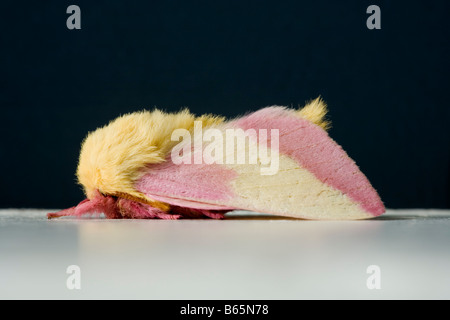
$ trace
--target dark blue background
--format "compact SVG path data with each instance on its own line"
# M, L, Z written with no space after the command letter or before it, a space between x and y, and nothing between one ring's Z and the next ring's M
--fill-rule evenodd
M74 176L81 141L87 133L123 113L156 106L172 112L186 106L196 113L216 113L232 117L273 104L296 106L320 95L328 102L333 125L330 134L353 158L375 187L388 207L450 207L450 193L449 62L450 1L148 1L5 1L1 3L0 162L1 168L0 207L68 207L84 198ZM81 30L68 30L66 8L73 3L81 7ZM368 30L366 9L372 3L381 7L381 30Z

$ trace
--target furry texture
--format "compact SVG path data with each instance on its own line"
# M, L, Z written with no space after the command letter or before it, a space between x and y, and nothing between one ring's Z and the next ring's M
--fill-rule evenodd
M48 219L66 216L71 216L80 217L87 214L98 216L104 212L107 219L149 219L156 218L170 220L178 219L182 217L187 218L207 218L222 219L224 214L231 210L215 210L197 209L172 206L167 212L144 203L123 198L119 198L111 196L105 196L95 190L90 199L86 199L80 202L77 206L66 209L56 213L48 213Z
M326 103L319 97L308 103L301 109L296 112L300 117L309 121L317 125L327 131L331 126L331 122L326 119L326 115L328 111Z
M210 115L204 115L200 117L196 117L186 110L176 113L165 113L156 109L152 112L144 111L125 115L118 118L106 126L89 134L82 144L77 173L78 182L83 186L85 193L89 199L93 198L96 190L105 195L120 196L144 202L163 210L168 210L167 206L150 198L134 189L134 183L141 175L141 169L150 164L160 163L164 161L167 154L176 142L171 141L170 136L175 129L182 128L192 130L195 120L202 121L204 127L220 123L225 119Z
M212 115L195 116L186 110L176 113L165 113L159 110L138 112L125 115L88 134L82 145L77 172L78 181L83 186L87 199L75 207L49 214L49 218L64 216L79 216L89 213L97 214L103 212L107 218L155 218L168 219L208 217L219 218L232 209L244 209L310 219L356 219L372 217L384 213L384 207L376 192L354 163L323 129L329 128L330 122L325 119L328 107L319 97L306 105L303 109L295 110L278 107L270 107L229 122L224 122L224 118ZM170 160L170 151L179 141L170 141L173 131L180 128L192 131L196 120L202 122L203 128L212 127L222 129L229 128L280 129L280 172L273 176L262 176L259 172L260 165L175 165ZM237 150L244 153L249 150ZM258 144L257 140L251 143Z

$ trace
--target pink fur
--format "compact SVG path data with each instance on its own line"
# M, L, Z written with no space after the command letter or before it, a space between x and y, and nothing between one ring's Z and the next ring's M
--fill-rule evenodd
M64 216L71 216L80 217L86 214L101 215L99 214L104 213L106 217L110 219L122 218L116 207L116 201L113 197L107 196L106 197L102 195L97 191L97 192L94 198L90 200L86 199L80 202L77 206L54 213L47 214L47 218L52 218Z
M71 216L80 217L87 214L97 215L104 213L107 219L149 219L156 218L173 220L183 218L207 218L219 219L223 218L223 214L230 210L216 210L194 209L172 206L169 212L162 211L149 205L127 199L119 198L108 196L104 196L97 191L94 199L86 199L80 202L77 206L54 213L47 214L48 219L65 216Z
M231 210L212 210L198 209L190 207L185 207L171 206L171 212L178 214L181 216L185 218L203 218L208 217L214 219L222 219L224 218L224 214L230 211Z
M357 203L366 211L375 216L384 213L385 209L377 193L355 163L337 143L329 137L326 131L306 120L293 116L292 113L280 107L268 107L237 120L235 124L244 130L251 129L279 129L279 144L280 152L296 160L302 166L312 173L323 182L344 193ZM272 145L269 140L268 145Z

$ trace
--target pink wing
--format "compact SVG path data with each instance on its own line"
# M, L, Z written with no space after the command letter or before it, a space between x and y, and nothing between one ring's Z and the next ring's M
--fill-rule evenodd
M306 120L297 117L290 111L280 107L268 107L232 122L227 128L261 130L277 129L279 133L280 170L273 176L262 176L253 164L238 165L218 164L174 164L169 158L165 163L149 166L141 179L137 181L135 188L151 198L182 208L190 208L194 210L221 210L226 211L236 209L247 210L308 219L357 219L374 217L386 212L383 203L365 176L339 145L329 137L326 131ZM271 145L270 136L267 145ZM261 143L256 139L255 144Z

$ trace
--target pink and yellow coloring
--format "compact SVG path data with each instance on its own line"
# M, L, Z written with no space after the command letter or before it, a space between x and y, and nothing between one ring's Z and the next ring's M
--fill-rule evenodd
M75 207L48 214L48 218L104 213L107 218L158 218L167 219L190 218L222 218L225 213L234 210L246 210L304 219L329 220L360 219L376 217L386 212L384 206L376 191L355 163L335 141L330 138L326 130L330 124L325 120L326 104L319 97L298 111L282 107L268 107L239 118L227 121L222 117L211 115L195 116L186 110L176 113L165 113L158 110L137 112L123 116L89 134L82 144L77 173L78 182L83 186L87 198ZM231 151L249 154L262 145L278 148L269 151L277 154L277 171L273 175L261 174L264 162L247 163L225 161L227 150L223 155L224 161L212 161L174 163L171 151L180 146L180 142L173 138L173 132L179 128L192 133L197 122L205 129L213 129L224 134L231 129L240 132L258 131L269 132L276 130L276 142L269 134L264 142L257 136L246 137L247 144L234 146ZM183 151L195 157L196 149L190 147Z

